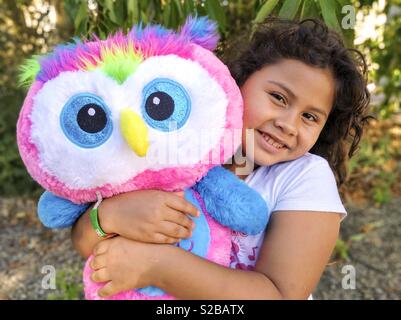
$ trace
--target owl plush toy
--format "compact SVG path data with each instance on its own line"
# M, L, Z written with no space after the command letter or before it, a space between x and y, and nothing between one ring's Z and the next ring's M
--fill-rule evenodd
M263 231L268 221L268 212L265 201L236 176L219 166L232 157L241 140L232 138L241 134L243 105L239 89L227 68L212 52L218 40L215 24L206 18L193 18L189 17L178 33L159 26L136 26L127 34L117 33L104 40L96 38L58 46L49 54L29 60L23 68L22 80L30 84L30 88L21 110L17 126L17 136L19 151L30 175L46 189L38 204L39 219L49 228L69 227L100 195L104 198L130 191L145 189L156 189L168 191L184 191L186 199L199 208L201 215L194 219L196 227L191 238L182 240L177 246L221 265L229 266L232 230L253 235ZM110 299L173 299L168 294L153 286L117 294ZM97 291L101 285L90 281L91 270L87 263L84 270L85 297L89 299L99 299Z

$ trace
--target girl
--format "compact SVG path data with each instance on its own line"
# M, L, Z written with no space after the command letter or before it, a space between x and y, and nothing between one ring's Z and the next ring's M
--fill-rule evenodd
M180 299L303 299L309 296L317 284L333 249L338 235L340 222L346 215L337 190L336 179L340 186L346 177L345 165L347 158L352 156L360 140L369 102L369 94L366 88L366 63L359 52L345 48L339 36L317 20L306 20L301 22L272 19L257 29L245 50L227 64L240 87L244 102L244 118L243 153L247 150L245 130L254 130L254 153L244 155L257 166L250 175L241 175L245 182L260 193L266 200L272 213L268 230L254 237L233 233L232 244L231 269L209 262L177 247L165 244L190 236L193 225L187 214L196 215L196 208L182 198L180 194L157 191L137 191L105 199L99 209L100 224L105 232L119 234L114 238L100 241L91 226L88 215L91 208L78 220L71 233L75 248L85 257L94 253L91 266L95 271L91 278L98 282L107 282L99 292L100 296L108 296L124 290L154 285ZM226 167L235 172L241 167L234 163ZM353 58L352 53L357 53L359 60Z

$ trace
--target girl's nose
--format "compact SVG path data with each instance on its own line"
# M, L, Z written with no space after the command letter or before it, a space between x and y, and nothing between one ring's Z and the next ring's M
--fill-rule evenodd
M275 126L281 129L282 130L284 134L292 136L297 136L298 132L297 126L297 122L295 118L295 117L289 115L286 117L280 118L275 120L274 122Z

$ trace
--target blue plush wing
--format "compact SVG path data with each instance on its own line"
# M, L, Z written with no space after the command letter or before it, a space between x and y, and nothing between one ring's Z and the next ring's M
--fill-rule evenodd
M209 171L207 175L194 186L194 189L200 194L204 201L207 210L211 216L223 225L237 231L252 235L262 232L265 228L269 220L270 212L266 202L258 192L251 188L235 175L222 167L218 166Z
M64 228L72 226L76 220L80 217L80 215L86 211L91 204L76 204L66 199L57 196L51 193L52 192L45 191L41 196L39 200L38 207L38 215L40 220L46 227L51 228Z

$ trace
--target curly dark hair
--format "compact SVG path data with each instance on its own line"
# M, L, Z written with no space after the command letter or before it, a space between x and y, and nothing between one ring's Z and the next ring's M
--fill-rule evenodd
M362 135L364 126L371 116L367 114L370 101L370 95L367 89L367 66L364 56L358 50L346 48L342 39L335 31L331 30L321 21L317 19L308 19L300 21L275 18L269 18L266 22L258 25L251 38L245 44L241 41L241 49L228 48L229 54L223 57L238 85L242 86L251 74L265 66L276 63L282 59L293 59L301 61L308 65L330 70L335 80L335 95L332 110L322 131L317 141L310 151L326 159L334 172L339 186L345 182L347 175L347 169L346 162L356 151Z

